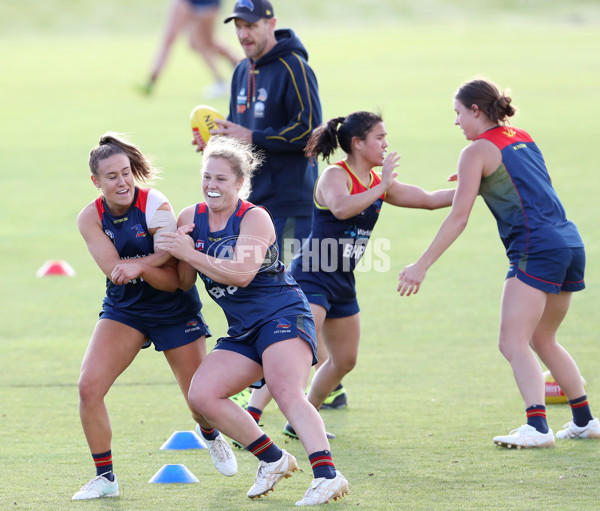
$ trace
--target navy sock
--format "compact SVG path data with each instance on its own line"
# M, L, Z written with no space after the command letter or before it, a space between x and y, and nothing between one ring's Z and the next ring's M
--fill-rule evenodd
M259 423L261 416L263 411L254 407L248 406L247 408L247 412L251 415L257 424Z
M538 431L542 433L547 433L549 429L548 426L546 416L546 409L544 405L533 405L526 409L527 420L527 424L533 427Z
M215 438L219 435L219 431L214 428L207 429L201 426L200 427L200 428L202 435L206 440L211 440L209 441L215 440Z
M96 477L101 475L111 481L114 481L113 469L112 454L110 449L109 451L102 453L96 454L92 454L96 469Z
M583 396L577 399L568 401L573 415L573 421L576 426L581 427L586 426L590 420L593 420L593 416L592 416L587 398L587 395L583 395Z
M245 448L249 451L261 461L269 463L279 460L283 454L280 448L264 433L260 438L253 442Z
M322 478L332 479L336 477L336 472L331 453L331 451L326 450L315 452L309 455L309 458L315 479Z

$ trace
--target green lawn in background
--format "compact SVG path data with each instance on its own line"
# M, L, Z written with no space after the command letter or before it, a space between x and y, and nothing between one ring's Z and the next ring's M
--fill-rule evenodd
M97 195L88 177L87 156L105 130L125 131L164 171L155 186L168 196L176 210L201 200L198 155L192 150L188 116L194 105L208 102L201 91L211 83L207 71L180 40L152 98L137 96L133 85L144 80L162 22L164 2L31 0L0 5L0 318L0 510L221 510L292 509L311 481L310 467L299 442L287 442L281 432L285 420L273 404L264 412L264 429L276 442L297 456L303 472L280 484L276 492L255 503L244 496L253 481L257 463L249 453L238 451L239 475L226 479L215 471L206 452L158 450L173 431L194 429L183 399L162 355L147 349L119 379L107 399L113 425L113 454L122 497L92 502L71 502L71 495L93 475L93 466L79 421L76 380L101 301L105 279L88 254L75 225L76 214ZM507 265L492 217L479 200L465 233L430 271L419 295L406 300L395 293L397 274L426 248L446 213L384 208L372 240L388 240L385 270L357 274L363 326L358 367L344 380L351 404L347 410L322 412L328 429L339 435L332 445L336 465L350 481L351 495L332 505L338 509L399 510L570 510L592 508L599 495L598 442L560 442L554 449L518 452L496 449L490 439L523 423L523 406L509 367L496 348L500 294ZM484 75L509 88L520 111L513 123L529 131L543 151L555 185L571 219L577 223L588 249L587 290L576 295L560 339L581 366L594 414L600 413L598 366L600 254L596 136L600 111L600 10L596 2L520 1L504 2L430 1L277 1L275 6L280 26L293 26L307 47L319 82L325 119L362 109L382 111L389 134L390 149L403 154L398 179L431 189L444 186L466 141L453 122L452 96L459 84L475 75ZM153 485L147 481L166 463L184 463L201 481L197 485ZM35 271L48 259L66 259L78 274L73 278L35 278ZM225 333L223 315L201 289L205 316L216 336ZM568 407L553 404L547 412L554 431L570 418ZM231 46L236 45L230 25L218 29ZM226 113L227 100L211 101L211 105Z

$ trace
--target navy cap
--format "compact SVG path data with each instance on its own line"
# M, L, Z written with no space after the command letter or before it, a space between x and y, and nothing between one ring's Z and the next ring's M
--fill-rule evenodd
M249 23L255 23L261 19L266 18L273 18L274 14L272 4L267 0L238 0L234 6L234 12L223 21L226 23L236 18L240 18Z

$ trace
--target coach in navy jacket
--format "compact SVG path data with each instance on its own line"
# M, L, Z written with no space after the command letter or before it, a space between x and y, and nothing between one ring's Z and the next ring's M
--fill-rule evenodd
M292 29L275 30L275 20L270 2L263 0L240 0L235 4L233 13L224 22L235 20L236 34L247 57L237 65L232 80L230 106L228 120L219 122L220 128L211 132L244 139L263 151L265 160L252 181L253 190L249 198L252 203L265 206L274 218L280 248L283 234L301 240L308 237L311 222L313 189L318 173L318 165L306 158L303 151L313 129L321 123L322 117L316 77L307 62L309 54Z

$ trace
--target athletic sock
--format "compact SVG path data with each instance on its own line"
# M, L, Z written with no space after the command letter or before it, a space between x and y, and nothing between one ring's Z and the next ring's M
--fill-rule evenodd
M203 437L207 440L211 440L209 441L215 440L218 435L219 435L219 431L214 428L205 428L200 425L200 429Z
M322 478L332 479L336 477L336 472L331 453L329 450L315 452L309 455L309 458L315 479Z
M548 432L549 430L546 417L546 409L544 405L533 405L526 409L527 420L527 424L535 428L539 432L544 434Z
M263 412L263 411L254 407L248 406L246 411L250 414L257 424L259 424L260 419Z
M577 399L568 401L573 415L573 421L576 426L581 427L586 426L593 417L590 410L589 404L587 399L587 395L583 395L583 396Z
M103 476L110 481L114 481L113 469L112 454L110 449L106 452L97 454L91 453L95 464L96 470L96 476Z
M269 463L279 460L282 456L282 450L264 433L260 438L253 442L245 448L249 451L261 461Z

